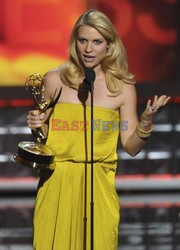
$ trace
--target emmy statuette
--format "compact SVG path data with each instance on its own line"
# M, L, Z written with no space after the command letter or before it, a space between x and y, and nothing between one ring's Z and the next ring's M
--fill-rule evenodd
M19 142L18 147L18 151L14 158L15 161L25 166L30 167L34 169L40 170L41 169L48 169L51 163L52 164L53 164L55 153L48 147L44 144L42 142L46 137L43 133L42 128L37 128L34 134L37 136L36 142L29 141L25 141ZM29 90L33 96L34 100L36 104L40 114L44 112L50 108L54 107L58 101L61 94L62 87L59 91L58 95L56 97L56 90L53 97L49 103L44 100L44 93L45 87L44 82L45 84L45 78L39 74L38 73L34 73L27 78L25 83L26 87L26 90Z

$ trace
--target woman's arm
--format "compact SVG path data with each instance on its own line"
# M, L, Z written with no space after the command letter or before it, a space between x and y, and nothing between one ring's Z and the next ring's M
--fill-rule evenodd
M132 156L134 156L140 152L143 147L146 143L151 130L152 130L152 125L154 116L160 107L165 106L168 101L169 101L170 97L166 97L165 95L160 96L159 99L156 95L153 102L151 106L151 100L148 100L146 107L140 118L140 121L138 121L137 112L137 101L136 90L134 85L124 84L123 93L122 92L123 103L120 108L120 113L121 121L125 121L127 123L128 127L126 131L121 131L121 141L123 146L127 153L128 153Z

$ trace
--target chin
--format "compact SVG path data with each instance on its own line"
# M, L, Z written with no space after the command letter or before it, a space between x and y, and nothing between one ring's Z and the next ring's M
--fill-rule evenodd
M84 66L87 68L94 68L98 66L98 64L92 63L84 63Z

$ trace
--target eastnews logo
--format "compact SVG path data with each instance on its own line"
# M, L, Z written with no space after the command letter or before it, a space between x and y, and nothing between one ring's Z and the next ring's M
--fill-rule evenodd
M90 129L91 129L90 123L87 121L81 121L75 120L71 121L71 122L59 119L52 119L52 126L51 130L54 131L87 131ZM111 121L106 121L99 119L94 119L92 122L92 127L93 131L127 131L128 129L128 121L115 121L117 122Z

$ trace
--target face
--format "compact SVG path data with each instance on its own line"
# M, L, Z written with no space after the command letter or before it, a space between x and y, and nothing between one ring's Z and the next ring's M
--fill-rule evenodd
M79 27L78 33L77 44L77 49L80 57L84 66L88 68L92 68L101 67L101 62L102 60L105 56L107 52L107 42L103 36L94 28L90 26L86 25Z

